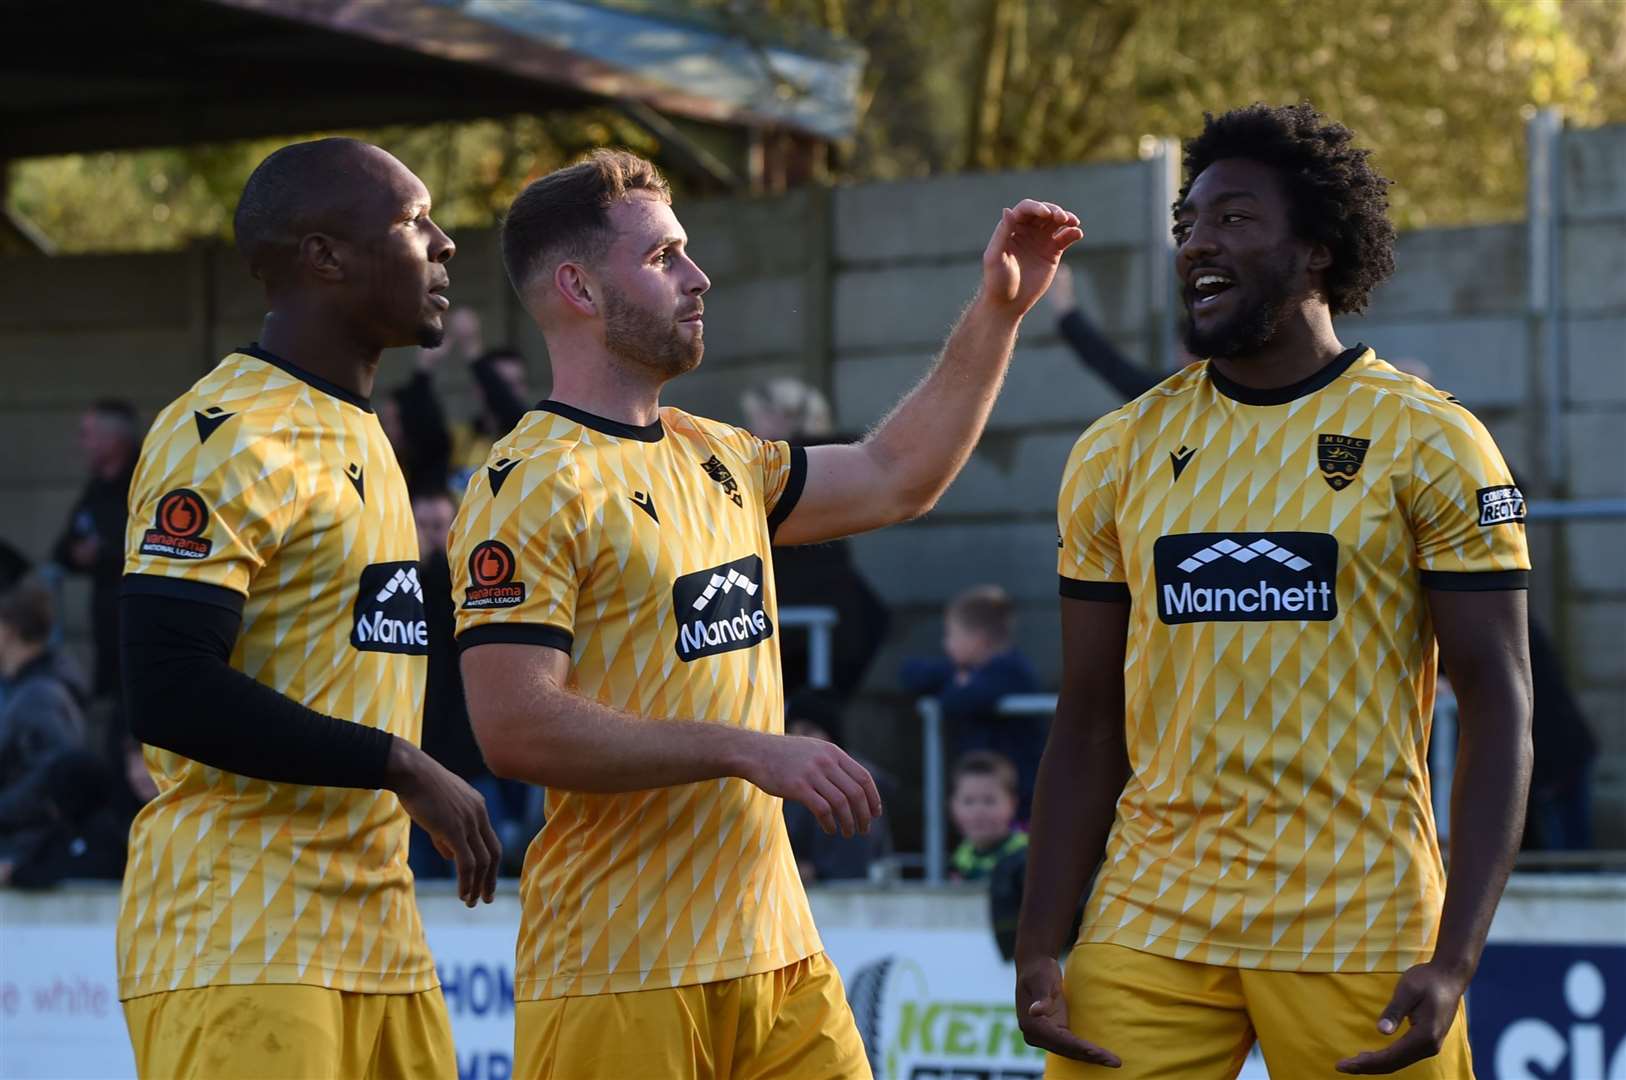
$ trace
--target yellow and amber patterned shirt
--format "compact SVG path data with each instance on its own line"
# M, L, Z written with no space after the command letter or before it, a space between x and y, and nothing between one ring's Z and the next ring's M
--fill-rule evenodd
M769 533L794 507L805 477L804 451L668 407L646 428L619 423L546 401L494 447L489 465L474 476L453 529L451 554L460 646L503 642L538 643L570 653L572 689L590 699L649 718L709 721L764 732L782 732L783 706ZM522 1000L614 993L725 980L784 967L821 950L783 824L781 801L738 778L615 794L548 790L546 825L527 851L522 882L523 919L517 948L515 994Z
M1489 434L1455 399L1393 368L1359 345L1298 386L1270 392L1241 388L1205 363L1194 364L1089 428L1072 450L1059 496L1061 592L1068 597L1131 602L1125 674L1127 747L1131 767L1080 938L1203 963L1304 972L1400 970L1432 954L1444 891L1425 762L1435 688L1436 650L1425 589L1523 589L1528 568L1523 500Z
M317 712L388 731L415 743L419 740L427 648L415 534L405 485L391 448L367 402L252 347L229 357L158 415L142 449L130 496L124 587L128 591L200 600L240 609L243 623L229 663L256 680ZM160 791L133 824L117 933L120 997L211 985L293 982L355 992L417 992L437 986L406 863L408 819L392 792L276 783L236 775L149 745L144 752Z

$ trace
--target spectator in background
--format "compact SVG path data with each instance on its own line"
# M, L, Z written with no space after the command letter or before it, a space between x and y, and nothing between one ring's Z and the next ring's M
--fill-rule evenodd
M1532 679L1532 738L1534 757L1523 847L1545 850L1589 850L1592 846L1591 797L1591 774L1598 743L1568 683L1560 657L1542 626L1533 619L1529 621Z
M29 561L18 548L4 539L0 539L0 592L7 590L26 575L30 568Z
M91 474L53 550L53 560L69 573L88 575L92 586L90 621L95 652L93 690L97 697L119 694L118 591L123 569L128 496L142 433L134 406L125 400L100 399L80 417L79 444Z
M1109 384L1126 400L1137 398L1167 377L1167 373L1154 372L1130 360L1103 333L1086 318L1079 304L1074 272L1064 263L1059 266L1047 300L1058 320L1057 331L1086 366Z
M810 810L788 799L783 806L787 830L803 884L844 880L867 880L873 863L891 852L891 837L887 818L876 819L869 832L847 837L823 832ZM841 747L872 775L884 803L890 799L896 787L895 779L872 763L850 751L843 738L845 724L840 700L831 692L804 688L786 697L785 730L788 735L820 739Z
M451 572L447 554L447 539L457 506L450 492L442 486L413 492L412 507L420 552L419 573L428 633L428 667L426 675L421 749L484 796L493 825L508 848L508 838L503 836L496 782L486 766L470 725L464 698L458 652L453 635L455 602L451 593ZM455 877L455 865L437 851L428 835L414 823L409 840L409 863L416 877L424 879Z
M40 825L43 809L29 793L36 790L39 777L52 758L65 751L82 749L85 739L85 720L71 691L56 672L50 642L54 622L51 592L37 577L27 577L0 595L0 677L6 684L5 703L0 708L0 850L14 850L24 843L29 829Z
M856 568L847 539L824 543L771 549L779 607L814 606L834 608L840 629L831 638L831 686L844 702L856 692L884 640L890 620L886 606ZM830 407L824 395L812 386L793 378L779 376L748 388L741 400L748 430L764 440L783 440L799 447L852 441L834 433ZM783 677L787 694L811 684L808 666L808 631L800 627L783 627L781 649Z
M944 618L943 657L909 659L903 666L901 680L908 693L938 698L951 734L954 755L993 750L1011 761L1017 770L1018 811L1025 818L1044 741L1044 727L1037 717L1000 715L997 704L1005 696L1035 692L1039 684L1029 660L1014 646L1015 608L1008 594L997 585L980 585L959 594L947 607Z
M100 755L74 748L51 755L30 783L29 802L40 824L30 832L9 859L0 860L0 884L27 889L46 889L66 880L121 880L126 858L128 832L133 815L122 805L118 780ZM5 826L5 814L20 808L10 803L0 803L0 829Z
M507 347L484 349L480 317L473 309L460 306L446 316L447 334L441 345L420 350L414 377L387 400L379 418L397 453L411 491L449 486L455 495L460 495L473 471L483 465L495 440L511 429L531 406L527 362L517 350ZM467 424L450 424L433 381L435 371L448 356L468 365L479 396L480 408Z
M1004 755L989 750L978 750L962 755L956 763L951 774L950 811L953 822L963 840L950 859L950 878L959 881L988 880L1002 861L1024 850L1028 842L1027 835L1016 828L1018 803L1017 772L1015 765Z

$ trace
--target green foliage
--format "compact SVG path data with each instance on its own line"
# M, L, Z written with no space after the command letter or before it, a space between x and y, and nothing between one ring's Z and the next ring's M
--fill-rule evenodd
M839 163L838 175L856 179L928 174L948 168L1017 169L1086 160L1133 158L1144 134L1187 136L1199 129L1204 114L1259 100L1278 104L1305 99L1352 127L1397 184L1393 197L1397 220L1408 227L1513 218L1524 210L1523 119L1530 107L1563 106L1571 121L1585 125L1626 121L1626 3L1611 0L1261 0L1222 6L1196 0L756 0L750 5L773 16L807 20L849 34L871 51L861 130Z
M1561 105L1576 124L1626 122L1626 3L1610 0L1259 0L1226 6L1192 0L691 0L615 0L619 6L698 19L728 33L810 49L827 49L832 35L856 41L868 51L855 137L833 154L836 180L892 179L966 169L1015 169L1136 155L1142 135L1193 134L1204 114L1261 99L1276 103L1306 99L1350 126L1397 185L1392 194L1398 223L1410 227L1515 218L1524 211L1523 117L1531 107ZM268 139L217 147L69 156L13 164L8 203L67 251L153 249L230 235L230 210L253 164L285 139ZM524 182L595 145L612 142L653 153L654 139L617 112L608 110L353 133L389 148L424 178L437 200L436 218L449 227L489 225Z
M67 156L20 162L12 166L9 202L65 252L165 249L202 239L229 240L236 199L257 162L291 139L278 137L215 146ZM349 134L384 146L420 175L434 196L436 221L448 229L491 226L524 184L595 146L614 143L652 154L658 147L645 131L609 109L583 113L317 134Z

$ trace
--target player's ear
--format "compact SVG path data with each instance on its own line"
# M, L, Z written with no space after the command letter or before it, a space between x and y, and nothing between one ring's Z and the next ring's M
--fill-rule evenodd
M343 266L336 241L330 236L320 233L311 233L302 237L299 246L299 261L305 270L325 280L338 281L344 278Z
M1318 243L1311 246L1307 267L1313 272L1324 274L1332 264L1332 253L1326 244Z
M560 263L554 272L552 280L555 292L570 309L584 316L593 317L599 314L598 308L600 287L589 272L579 264L567 261Z

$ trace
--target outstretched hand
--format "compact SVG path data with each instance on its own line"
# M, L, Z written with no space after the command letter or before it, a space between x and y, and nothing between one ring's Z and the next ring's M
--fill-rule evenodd
M1051 284L1063 251L1083 237L1077 216L1052 203L1026 199L1004 211L983 256L983 293L986 300L1020 317L1030 310Z

